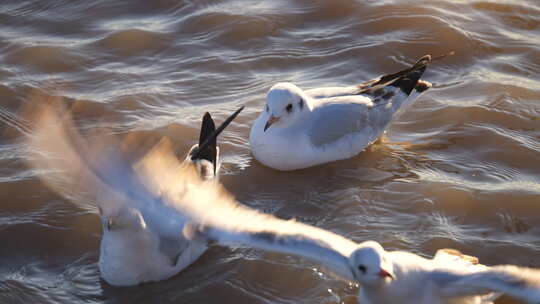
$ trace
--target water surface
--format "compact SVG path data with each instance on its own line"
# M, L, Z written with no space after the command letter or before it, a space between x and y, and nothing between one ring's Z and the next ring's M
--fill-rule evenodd
M62 96L76 113L78 125L88 129L104 125L123 136L138 132L151 136L168 136L179 144L181 155L196 141L201 115L209 110L219 122L240 105L247 107L220 139L223 161L223 183L242 203L284 218L295 218L360 241L371 239L381 242L388 249L402 249L430 257L438 248L453 247L480 258L486 264L509 263L540 268L540 237L540 4L536 1L403 1L302 0L146 1L49 1L7 0L0 7L0 110L4 117L17 116L17 109L35 93ZM170 280L129 288L114 288L101 281L97 265L101 229L97 215L71 204L44 187L20 159L25 147L17 140L18 132L3 125L0 144L0 261L0 303L356 303L357 286L329 277L315 264L297 257L240 248L212 247L200 260ZM440 54L454 50L457 54L431 66L423 77L436 85L393 123L384 137L355 158L295 172L278 172L262 166L251 157L247 140L250 126L262 107L266 91L277 81L291 81L303 88L357 83L406 67L426 53ZM514 303L506 297L497 303Z

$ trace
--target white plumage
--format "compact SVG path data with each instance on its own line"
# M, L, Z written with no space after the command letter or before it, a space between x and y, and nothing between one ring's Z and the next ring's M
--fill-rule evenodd
M362 304L380 304L393 303L416 304L490 304L503 293L528 303L540 303L540 270L510 265L494 266L489 267L478 263L476 258L464 255L457 250L447 249L439 250L433 259L427 259L411 253L402 251L385 251L378 242L370 241L356 243L331 232L292 221L285 221L238 207L222 214L225 220L211 219L206 218L206 224L198 227L198 233L190 233L201 238L208 238L223 244L241 244L252 247L304 256L315 261L343 279L360 283L358 302Z
M95 208L99 210L103 231L100 249L99 268L103 279L112 285L125 286L166 279L174 275L195 261L207 248L206 242L186 239L181 232L187 220L184 214L170 205L162 197L163 187L170 187L163 182L172 184L177 181L169 180L171 167L155 178L142 180L145 174L156 173L146 164L157 161L162 150L171 151L171 143L164 139L134 165L122 151L123 147L108 134L102 134L89 140L83 139L73 126L69 115L61 114L63 110L45 105L35 118L34 126L26 137L30 153L28 163L33 167L43 172L40 176L44 182L57 192L73 202L87 208ZM210 183L217 183L217 175L219 171L219 149L215 145L215 137L219 132L212 134L215 129L211 118L208 113L203 122L200 144L210 136L210 144L203 147L206 153L199 153L199 145L193 146L181 166L190 167L195 181L201 180Z
M349 158L359 153L380 137L393 118L416 99L432 85L419 79L432 59L429 55L423 57L410 68L357 85L342 87L324 87L304 91L292 83L278 83L269 90L264 108L252 127L249 140L253 155L260 162L267 166L280 170L296 170L337 160Z

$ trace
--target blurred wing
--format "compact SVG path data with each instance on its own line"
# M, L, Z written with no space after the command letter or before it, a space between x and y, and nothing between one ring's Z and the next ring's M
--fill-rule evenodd
M89 145L72 127L69 119L63 119L53 108L48 108L42 113L28 142L30 148L36 153L28 161L33 167L47 170L47 174L42 174L43 180L56 191L77 203L80 198L85 202L96 205L105 210L120 207L124 204L140 209L146 221L153 224L154 229L170 232L172 236L181 234L184 227L182 219L186 218L195 223L198 232L206 238L213 239L223 244L240 244L270 250L301 255L312 259L328 267L337 274L348 279L353 279L349 267L349 256L357 246L354 242L331 232L296 222L282 220L256 211L238 204L218 182L201 180L194 165L190 162L181 162L175 157L170 140L162 140L134 165L124 158L109 140L100 146L96 144ZM95 193L107 193L111 200L95 200ZM174 212L179 217L167 217L162 215Z
M334 233L299 223L292 220L286 221L251 211L237 209L232 212L228 220L235 221L224 224L215 222L210 225L208 234L222 244L239 244L271 251L293 254L306 257L316 262L337 275L347 280L355 280L350 269L349 258L357 244Z
M35 113L33 127L26 136L28 151L26 159L29 166L37 170L40 178L45 184L61 195L73 202L88 208L97 207L101 210L112 208L116 209L120 206L101 206L97 203L98 199L97 195L114 195L114 191L101 181L88 165L87 161L79 152L84 151L88 152L87 158L93 157L83 141L80 141L80 136L74 129L68 114L62 115L60 109L47 106L35 106L40 109Z
M490 292L500 292L529 303L540 303L540 270L522 267L512 266L495 266L491 267L487 270L465 274L457 274L448 272L438 271L433 274L436 282L441 288L442 295L449 297L469 296L486 294Z
M205 238L216 241L224 245L240 245L278 252L293 254L306 257L320 264L332 272L347 280L355 280L350 270L349 258L353 251L357 248L357 244L335 233L300 223L293 220L282 220L270 215L261 213L255 210L239 205L231 197L223 196L219 201L215 200L213 204L203 209L199 206L198 210L193 210L192 217L197 219L202 225L193 229Z
M35 106L40 108L36 117L33 129L27 137L27 144L30 153L26 160L29 165L40 172L39 176L50 188L71 201L84 207L97 207L102 215L109 216L117 214L119 210L125 207L135 208L139 210L152 230L156 231L161 236L171 238L178 238L185 221L182 215L163 200L158 189L152 187L148 178L137 173L132 166L132 161L126 153L122 153L120 143L108 134L93 136L93 140L83 138L74 128L70 115L58 107L48 106ZM173 216L168 216L171 212L176 212ZM192 177L197 181L197 176Z
M433 261L435 264L445 266L452 265L452 267L458 267L462 269L465 269L470 272L474 271L478 271L487 269L486 265L479 264L479 261L477 257L466 255L455 249L445 248L447 249L439 249L434 256Z
M159 194L164 202L186 216L193 224L188 226L183 233L189 238L201 238L213 240L225 245L240 245L305 256L322 264L341 277L352 280L349 263L349 257L356 248L357 244L343 237L328 231L300 223L293 220L288 221L279 219L271 215L265 214L239 204L220 184L214 181L206 181L196 178L197 173L193 166L178 161L173 153L168 153L170 144L163 140L136 165L136 170L144 179L145 184Z

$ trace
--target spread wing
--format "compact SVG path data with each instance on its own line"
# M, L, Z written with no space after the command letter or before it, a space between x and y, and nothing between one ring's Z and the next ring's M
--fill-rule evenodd
M155 192L160 194L162 200L179 212L183 214L193 223L184 230L184 235L189 238L202 238L212 240L224 245L242 245L267 250L294 254L307 257L323 265L336 274L346 279L353 280L349 264L349 256L357 248L357 244L335 233L297 222L293 220L286 221L241 205L215 180L206 180L196 179L190 176L195 174L191 172L193 167L179 162L167 145L163 142L146 155L136 166L136 170L144 179L144 183Z
M25 135L28 152L26 156L26 161L30 167L34 169L45 184L55 191L71 201L86 208L97 209L106 214L110 214L119 209L123 203L121 198L111 199L118 194L103 181L87 163L94 160L97 155L92 152L102 148L107 144L101 143L99 149L96 145L89 149L86 141L81 140L80 136L75 130L72 124L71 119L65 110L58 107L36 105L32 114L32 126ZM105 201L111 201L106 206L99 203ZM109 195L110 199L100 200L98 196L104 198Z
M240 245L278 252L293 254L306 257L320 264L335 274L347 280L354 280L349 263L349 258L354 249L357 248L357 244L335 233L300 223L293 220L285 221L269 215L258 212L230 201L227 205L221 204L210 214L199 214L195 217L201 216L200 221L204 224L196 228L196 233L224 245Z
M347 279L353 279L349 267L348 257L357 246L354 242L328 231L293 221L285 221L240 205L216 180L203 180L192 163L178 160L172 149L172 142L163 139L140 159L135 162L123 153L114 139L106 140L100 135L96 143L90 143L75 131L68 116L63 116L52 107L45 107L36 121L36 127L28 139L28 145L34 152L27 162L34 167L46 171L40 176L51 188L76 202L80 199L103 209L104 214L124 205L139 209L152 230L157 230L158 236L173 237L183 234L191 238L197 236L214 240L222 244L239 244L269 250L295 254L310 258L324 265L337 274ZM96 201L95 193L107 193L110 199ZM176 217L163 217L169 213L175 213ZM185 220L194 224L184 227Z
M540 270L508 265L509 266L494 266L482 271L459 274L448 271L436 271L432 274L436 283L440 286L442 295L450 298L464 296L485 295L493 292L506 294L517 299L530 303L540 303Z
M349 264L349 256L357 246L357 244L337 234L291 220L287 221L257 211L240 204L216 181L186 180L185 174L191 174L185 164L180 164L173 154L169 152L165 145L160 145L148 154L137 166L137 171L145 178L145 182L149 187L157 189L163 199L188 218L193 223L184 230L184 235L189 238L202 238L212 240L224 245L240 245L268 250L305 256L321 264L336 274L346 279L353 280Z
M70 115L66 110L58 106L32 104L34 111L32 119L33 127L25 137L28 150L26 161L37 173L40 179L52 189L72 202L86 208L98 208L101 215L107 217L113 217L128 208L134 208L140 211L149 227L158 236L169 239L177 239L185 221L184 215L173 208L161 196L158 188L152 186L147 178L139 174L133 165L135 158L124 150L121 143L109 133L83 137L73 125ZM197 172L193 169L184 176L186 180L199 180ZM181 182L180 187L186 184Z

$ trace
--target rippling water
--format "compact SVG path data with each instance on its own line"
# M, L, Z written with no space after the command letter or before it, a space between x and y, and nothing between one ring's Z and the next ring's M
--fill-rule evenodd
M165 0L151 1L42 1L6 0L0 7L0 115L13 117L33 92L63 96L71 104L82 127L106 126L121 134L140 132L150 136L169 136L187 149L195 142L201 115L210 110L219 122L240 105L247 107L221 139L226 186L243 203L284 218L294 217L359 241L375 239L389 249L405 249L430 257L438 248L453 247L479 257L486 264L507 263L540 267L540 76L540 6L538 1L448 1L256 0L192 1ZM131 288L113 288L100 280L97 263L101 230L97 215L77 207L47 190L19 158L25 149L17 140L17 130L3 126L0 136L0 244L0 303L355 303L357 287L329 277L314 264L300 258L248 249L212 247L200 260L170 280ZM455 49L456 55L432 65L423 78L437 84L396 120L382 139L355 158L300 171L284 173L265 168L252 159L247 141L250 125L262 107L266 90L277 81L292 81L305 88L356 83L403 68L425 53L442 54ZM513 303L507 298L498 303Z

